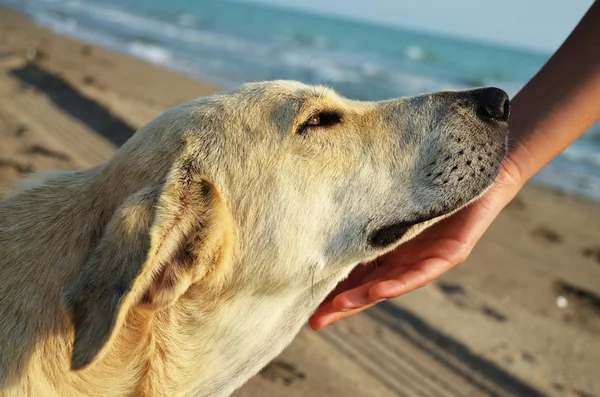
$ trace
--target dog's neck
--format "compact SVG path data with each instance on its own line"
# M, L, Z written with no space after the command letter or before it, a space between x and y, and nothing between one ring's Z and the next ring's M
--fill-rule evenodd
M141 306L132 309L111 350L88 371L82 371L87 380L94 377L97 372L110 373L111 379L122 384L135 385L135 394L140 396L173 395L226 396L254 375L280 352L299 331L318 302L322 300L338 279L331 278L317 282L314 287L286 297L278 293L274 297L271 291L264 291L264 297L256 296L257 291L243 290L236 286L236 299L228 302L223 296L216 297L206 293L201 284L194 285L173 305L160 311L150 311ZM275 298L279 303L273 305Z
M171 306L160 311L150 312L141 307L133 307L114 347L97 365L119 362L125 367L134 368L144 375L126 381L136 384L136 395L174 395L227 396L254 375L285 348L306 322L309 316L344 274L337 273L325 279L315 280L314 285L307 285L302 289L289 288L288 293L267 288L258 290L238 285L242 280L233 278L217 293L200 283L192 285L184 295ZM228 298L228 293L235 291L235 299ZM129 345L129 351L120 347ZM118 377L123 375L117 372L113 375Z

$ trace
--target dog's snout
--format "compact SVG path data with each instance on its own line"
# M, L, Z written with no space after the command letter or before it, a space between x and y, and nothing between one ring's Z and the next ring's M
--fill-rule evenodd
M497 88L483 88L477 90L471 91L476 105L476 111L479 116L489 118L500 121L508 121L510 110L510 103L509 98L506 92Z

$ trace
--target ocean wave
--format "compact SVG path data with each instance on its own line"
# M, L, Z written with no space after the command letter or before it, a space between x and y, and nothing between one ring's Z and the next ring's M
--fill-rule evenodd
M179 13L176 17L176 23L180 26L187 28L205 28L209 26L209 22L207 20L199 18L198 16L186 13Z
M320 50L324 50L333 48L332 40L328 37L321 35L319 35L309 31L297 30L293 31L287 35L287 43L293 47L307 48Z
M53 11L58 20L54 21L44 20L44 22L50 22L51 27L61 29L58 25L62 22L62 18L58 18L59 13L63 15L70 15L72 19L83 17L95 20L102 24L107 24L120 27L127 31L135 31L142 37L160 39L169 39L175 41L182 41L222 50L252 52L258 55L265 53L267 47L258 43L254 43L248 40L240 39L230 36L198 29L198 18L190 14L179 14L178 20L172 23L147 16L112 7L76 0L72 0L61 3L56 3L51 0L41 0L49 11ZM50 14L42 8L36 7L29 11L36 17L41 14ZM118 30L113 32L114 36L119 34Z
M583 164L587 164L596 167L600 167L600 153L598 150L599 148L594 145L586 145L582 140L577 143L572 145L563 151L561 154L562 157L571 161ZM600 168L598 171L600 172Z
M591 173L585 173L566 167L558 162L554 161L545 167L532 178L533 181L565 191L596 200L600 200L600 177Z
M388 94L399 96L416 95L428 92L443 90L469 88L459 82L441 79L407 71L397 70L372 60L366 61L359 57L350 57L343 53L336 53L329 51L320 52L284 51L275 58L271 59L271 62L283 65L289 70L305 71L303 79L313 83L324 82L335 87L337 85L357 84L365 95L358 99L370 99L379 98ZM379 95L375 92L378 87L386 87L386 92Z
M209 50L232 54L228 57L237 59L249 65L262 65L263 70L280 70L284 78L295 78L305 80L312 78L316 82L361 84L362 88L378 85L388 85L396 88L399 95L411 95L443 89L460 89L468 86L456 82L442 81L420 74L393 70L374 61L365 61L358 55L331 51L327 36L303 33L299 31L292 32L291 37L299 45L290 47L280 42L257 42L247 39L214 32L186 27L193 23L195 17L190 14L181 14L181 19L173 23L111 7L102 6L78 0L71 0L60 4L61 12L72 15L73 26L68 30L72 31L78 28L76 18L83 16L122 27L127 30L127 34L112 30L113 35L122 34L128 42L121 45L123 49L139 57L155 63L173 66L177 61L177 55L167 49L169 42L184 42L195 46L202 51ZM53 21L49 18L44 18L44 23L59 31L64 31L63 17ZM243 81L245 76L239 76L239 80ZM48 4L48 0L42 0Z
M53 12L39 11L32 15L32 17L36 23L49 28L59 33L92 43L112 48L123 50L121 42L109 33L91 29L80 23L76 19L69 17L64 17Z
M409 45L404 52L405 55L410 61L422 63L425 62L429 63L434 62L436 57L434 52L427 50L420 46L416 45Z
M167 50L170 43L186 43L197 47L196 52L209 50L220 53L230 53L229 58L237 59L251 67L261 65L264 70L280 70L284 77L306 80L311 77L317 82L361 84L363 88L371 86L389 86L385 91L393 95L393 86L399 95L411 95L445 89L460 89L470 87L463 82L444 80L422 74L393 69L374 60L366 61L359 55L332 51L327 37L320 35L303 33L299 31L292 32L291 37L301 45L294 48L279 42L257 42L244 38L188 27L196 18L190 14L179 14L180 18L174 22L169 22L114 7L108 7L78 0L70 0L63 3L58 3L51 0L38 0L49 7L54 13L43 12L43 7L37 9L36 16L38 20L58 31L72 33L78 29L86 30L85 26L78 26L77 17L91 18L101 22L121 26L124 30L110 29L112 36L109 41L105 34L98 34L89 28L82 34L88 38L94 35L105 44L110 41L113 47L118 39L114 36L121 34L127 43L120 43L120 48L146 60L165 65L174 65L184 55ZM413 46L408 50L414 59L426 56L427 52L419 47ZM69 15L67 24L64 17L57 14L59 7L62 15ZM243 81L245 76L238 76L239 80Z
M173 55L170 51L163 47L156 45L138 41L133 41L135 42L130 43L128 49L130 53L140 58L148 61L155 64L165 65L169 65L173 63Z
M77 20L66 15L56 12L39 12L34 15L34 20L38 23L59 32L73 32L77 29L79 24Z

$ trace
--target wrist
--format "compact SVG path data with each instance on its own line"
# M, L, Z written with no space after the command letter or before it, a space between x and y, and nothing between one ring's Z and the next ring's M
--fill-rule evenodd
M535 160L534 159L527 147L518 137L512 134L512 128L508 138L508 149L507 154L503 162L502 167L501 176L506 179L505 183L519 191L531 177L537 172Z
M525 166L528 162L527 153L524 148L518 151L514 150L513 146L502 163L501 169L496 179L494 188L484 196L483 200L489 204L489 208L496 208L497 214L513 199L526 183L528 178L524 176Z
M496 180L496 185L499 189L494 189L496 192L496 199L500 207L500 209L507 205L517 194L528 180L522 176L522 170L513 159L511 155L509 154L504 161L502 165L502 168Z
M530 90L524 89L513 98L511 105L511 113L509 121L509 130L507 139L508 143L508 149L506 158L503 164L504 169L503 172L507 172L510 177L512 183L519 186L519 190L541 167L537 163L533 154L529 149L531 138L536 136L543 128L544 120L548 119L550 111L544 108L527 106L528 103L539 103L538 99L528 97Z

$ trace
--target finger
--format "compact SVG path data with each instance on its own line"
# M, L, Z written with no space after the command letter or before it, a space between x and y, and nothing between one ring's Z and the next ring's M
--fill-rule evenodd
M371 299L369 297L369 290L373 283L369 283L359 287L346 291L338 295L333 299L332 304L333 308L338 311L350 309L354 309L365 305L371 303Z
M340 294L358 287L365 283L367 279L372 277L373 273L377 270L377 265L374 261L357 265L351 272L346 279L342 280L330 293L323 301L323 303L331 302L336 297Z
M379 302L372 302L371 304L355 309L344 311L337 311L331 306L327 305L323 306L313 314L309 320L309 324L313 330L319 330L331 325L343 319L361 312L373 306Z
M389 280L384 280L373 285L368 291L370 301L395 298L414 290L425 286L430 282L443 274L454 266L451 262L437 258L433 258L422 262L412 268L406 269L399 269L398 273L391 272Z

